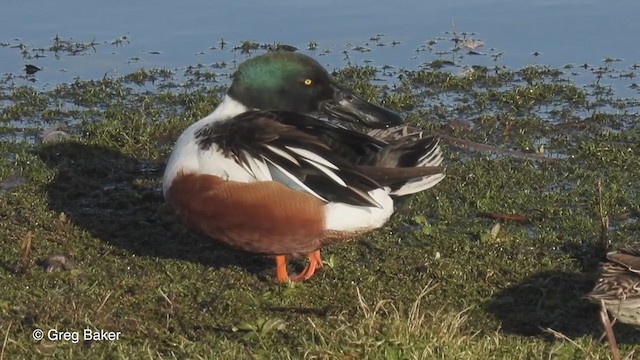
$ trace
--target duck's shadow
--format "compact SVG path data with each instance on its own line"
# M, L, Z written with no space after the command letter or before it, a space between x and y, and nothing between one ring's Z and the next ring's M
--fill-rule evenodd
M261 273L273 265L268 259L234 251L218 245L210 239L192 233L180 224L163 198L159 180L162 175L162 166L153 167L147 162L104 147L68 142L41 146L37 155L57 173L55 179L49 183L46 189L50 208L66 215L71 222L105 242L126 250L136 255L186 260L203 264L210 267L239 266L253 273Z
M497 294L486 304L486 309L501 321L503 332L525 336L540 336L551 339L555 337L554 331L570 338L585 336L600 337L603 333L599 315L599 307L583 298L585 294L592 290L597 278L597 261L588 260L585 265L582 273L572 273L556 271L549 271L536 274L519 283L503 290ZM614 332L619 343L634 344L640 343L640 333L629 325L618 323L614 327ZM598 259L598 250L592 249L590 259Z

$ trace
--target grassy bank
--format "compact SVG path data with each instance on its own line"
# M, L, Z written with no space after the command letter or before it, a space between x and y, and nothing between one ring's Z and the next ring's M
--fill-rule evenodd
M61 84L48 90L6 83L2 86L0 187L0 337L4 359L59 358L326 359L515 359L546 358L565 359L608 358L608 347L597 340L601 333L596 307L581 298L594 284L598 262L603 259L600 218L608 215L610 249L637 240L640 228L640 125L637 99L620 99L598 80L596 68L592 84L578 87L571 79L570 70L535 66L517 69L479 67L458 75L434 65L418 70L399 70L393 75L401 78L392 89L375 80L384 70L362 65L338 69L335 76L368 98L402 112L413 128L443 134L448 177L434 189L405 201L397 215L383 229L323 251L327 266L307 283L275 285L273 260L231 251L184 229L162 199L160 178L175 138L185 127L213 110L226 88L212 84L216 69L190 69L179 77L167 70L141 70L123 77ZM631 358L640 356L634 346L640 337L632 328L619 324L616 329L622 352ZM80 341L32 340L35 329L80 332ZM84 329L122 332L117 341L82 341ZM451 139L462 139L517 151L509 155L473 149ZM498 220L496 214L521 215L526 221ZM601 181L601 197L595 187Z

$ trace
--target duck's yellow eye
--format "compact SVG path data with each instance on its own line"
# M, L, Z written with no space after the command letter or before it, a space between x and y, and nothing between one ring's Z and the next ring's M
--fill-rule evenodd
M304 82L305 85L309 86L314 82L310 79L305 79Z

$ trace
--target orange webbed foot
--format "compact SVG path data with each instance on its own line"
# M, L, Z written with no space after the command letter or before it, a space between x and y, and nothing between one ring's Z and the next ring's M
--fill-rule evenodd
M288 275L286 267L287 263L285 255L280 255L276 256L276 266L277 280L278 282L297 281L303 281L308 279L312 277L316 270L323 267L320 250L316 250L308 254L309 263L301 273L290 276Z

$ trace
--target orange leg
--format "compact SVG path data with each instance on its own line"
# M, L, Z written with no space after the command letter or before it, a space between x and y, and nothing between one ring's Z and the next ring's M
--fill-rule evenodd
M286 282L290 279L289 278L287 271L287 263L286 256L284 255L277 255L276 258L276 277L278 282Z
M289 277L286 269L287 261L285 255L280 255L276 256L276 273L278 282L297 281L302 281L306 280L310 278L315 274L315 270L323 267L320 250L316 250L308 254L309 263L303 271L299 274L293 275Z

